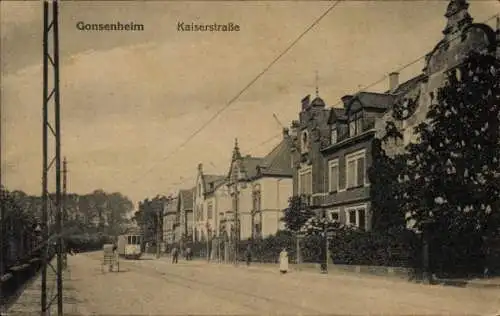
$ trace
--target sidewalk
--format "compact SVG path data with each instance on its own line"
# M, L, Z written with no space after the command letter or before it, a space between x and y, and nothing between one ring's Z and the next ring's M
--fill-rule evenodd
M27 283L22 293L12 305L7 307L7 315L29 315L40 314L41 310L41 270L33 280ZM81 302L76 299L77 295L76 290L72 287L71 274L71 258L68 258L68 269L63 271L63 313L70 315L84 315L88 314L84 309ZM48 315L57 315L57 301L56 274L50 266L47 266L47 304L50 305ZM52 262L53 268L57 267L55 258ZM54 302L50 303L52 299Z
M493 277L495 278L483 279L474 279L470 280L462 279L436 279L434 285L462 287L487 288L496 288L500 289L500 277ZM334 264L330 264L328 270L329 274L363 277L367 277L377 279L381 279L411 283L407 278L395 275L379 275L362 272L347 271L347 270L336 268ZM315 263L304 263L299 265L291 263L289 266L289 273L304 273L321 274L319 264ZM242 261L237 264L238 267L244 267L249 269L277 273L279 268L279 263L266 263L252 262L248 268L245 262ZM236 267L234 263L230 262L226 263L214 260L208 261L204 258L193 258L192 262L203 262L216 265L223 265ZM163 255L160 260L171 261L171 255ZM146 255L147 258L156 258L154 255ZM179 258L179 261L186 261L182 258Z
M436 284L446 286L464 287L483 288L493 288L500 289L500 277L492 277L483 279L479 278L473 279L435 279Z

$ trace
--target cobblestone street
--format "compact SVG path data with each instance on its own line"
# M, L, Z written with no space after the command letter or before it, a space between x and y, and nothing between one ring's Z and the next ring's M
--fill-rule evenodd
M65 274L65 313L70 314L90 315L95 314L132 314L136 315L155 314L159 315L188 314L237 314L241 315L284 314L290 315L337 314L364 315L369 314L399 315L406 314L497 315L500 311L500 289L461 288L420 285L379 277L332 273L325 275L306 272L293 272L287 275L280 275L272 268L255 266L251 267L241 266L210 264L204 261L181 261L176 265L171 264L166 257L159 260L148 257L135 261L120 260L120 272L101 272L100 261L101 252L81 254L69 258L70 272ZM26 313L31 310L25 305L32 303L34 312L38 311L39 299L26 300L26 296L33 298L36 290L28 289L11 309L10 314Z

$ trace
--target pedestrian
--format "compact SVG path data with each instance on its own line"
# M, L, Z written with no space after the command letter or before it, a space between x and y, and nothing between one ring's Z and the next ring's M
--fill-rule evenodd
M246 262L247 266L251 266L250 265L252 258L251 247L249 244L246 249L245 254Z
M284 247L280 254L280 273L282 274L286 274L288 270L288 254L285 247Z
M174 246L172 250L172 263L178 263L178 251L176 247Z
M192 251L190 247L189 246L186 250L186 258L188 261L192 260Z

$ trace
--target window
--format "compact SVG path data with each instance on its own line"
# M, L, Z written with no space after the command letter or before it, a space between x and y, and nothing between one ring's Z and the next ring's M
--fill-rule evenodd
M347 188L352 188L362 186L365 184L366 175L365 156L365 150L363 150L346 156L347 166Z
M338 139L338 134L336 125L332 125L331 130L331 144L333 144L337 143Z
M351 207L346 209L347 223L348 224L362 229L366 229L366 205L359 205L361 206Z
M351 137L360 134L363 130L363 115L362 111L359 111L359 112L352 114L349 119L349 136Z
M338 191L339 183L339 170L338 159L334 159L334 160L329 161L329 192L334 192Z
M201 184L198 184L198 196L201 197Z
M203 221L204 219L204 210L203 205L200 205L200 220Z
M309 168L299 172L299 193L302 194L312 194L312 170L309 166Z
M340 210L338 209L334 209L332 210L328 210L327 213L327 219L330 221L339 221L340 219Z
M309 143L308 135L307 131L303 131L302 133L301 140L301 152L304 153L308 151L308 147Z
M209 202L207 208L207 219L212 219L213 215L213 207L212 202Z

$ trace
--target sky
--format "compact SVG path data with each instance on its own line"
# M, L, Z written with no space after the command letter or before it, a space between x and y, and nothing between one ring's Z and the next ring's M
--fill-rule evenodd
M183 146L187 139L232 99L311 25L333 3L322 1L236 1L232 2L170 1L63 1L60 6L60 44L61 134L62 154L68 159L68 191L83 194L98 189L125 194L134 202L160 194L168 194L194 186L198 163L203 163L205 173L227 175L235 137L243 155L263 156L281 141L281 127L298 118L301 98L309 94L314 95L316 86L328 106L338 106L342 95L351 94L428 53L441 38L446 19L444 15L448 1L342 1L314 27L289 51L214 120ZM32 194L40 194L42 186L42 4L37 1L1 1L0 6L1 118L2 182L10 190L19 189ZM91 23L135 22L144 25L144 32L81 32L75 25L80 21ZM177 32L177 23L237 23L240 27L240 32ZM471 0L469 11L476 22L481 22L500 12L500 2L493 0ZM401 71L400 82L419 74L424 65L420 62ZM369 90L379 92L388 89L388 78ZM55 191L55 177L53 169L49 175L49 189ZM486 23L494 26L494 19ZM53 154L53 143L48 147Z

